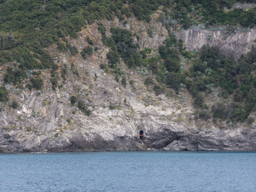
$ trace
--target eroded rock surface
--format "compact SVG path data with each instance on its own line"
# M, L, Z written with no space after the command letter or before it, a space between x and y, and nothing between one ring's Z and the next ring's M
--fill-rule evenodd
M243 54L245 54L251 51L252 46L256 46L256 41L255 43L256 35L256 30L255 28L245 31L247 32L238 31L234 31L229 33L227 30L221 30L219 29L213 30L197 28L193 28L195 29L184 30L177 33L177 38L182 39L188 50L193 51L191 50L196 50L201 49L203 45L216 46L220 47L221 51L225 54L233 57L237 59Z

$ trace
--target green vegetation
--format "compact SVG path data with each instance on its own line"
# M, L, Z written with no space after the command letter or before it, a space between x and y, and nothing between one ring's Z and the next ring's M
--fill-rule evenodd
M121 82L122 86L125 87L126 87L126 78L124 77L122 77Z
M231 8L232 5L237 2L246 3L255 3L255 0L218 0L220 1L212 0L207 1L203 0L174 0L172 4L168 8L168 6L165 7L164 12L159 19L161 21L166 25L171 25L175 26L177 24L181 24L184 29L186 29L194 25L202 24L203 22L206 26L215 25L225 25L236 26L238 25L242 27L251 27L255 26L256 22L256 7L245 11L241 9L235 9L228 11L229 12L224 11L224 7Z
M80 100L78 102L78 107L85 115L90 116L91 114L91 110L88 109L87 106L85 106L84 102Z
M85 47L82 51L81 54L84 59L87 59L88 56L92 55L93 51L93 48L90 46Z
M152 78L149 77L145 79L144 82L145 85L154 85L154 82Z
M11 107L14 109L17 109L19 106L18 102L15 100L11 103Z
M4 87L0 87L0 100L1 102L5 102L8 101L8 92L6 88Z
M67 73L66 66L65 64L63 70L62 68L61 76L65 82L66 79L66 75Z
M35 77L37 78L32 78L30 79L32 84L28 84L28 88L30 89L34 88L38 90L42 90L43 81L44 80L39 77Z
M256 120L250 117L247 119L247 124L250 125Z
M70 101L73 106L77 101L77 97L73 96L70 98Z
M57 44L59 51L64 52L66 52L68 49L70 52L73 56L77 54L78 52L77 48L75 46L71 46L66 39L67 38L62 38L63 41L59 42L61 41L57 42Z
M111 110L117 109L121 106L112 105L114 104L110 103L109 108L109 110Z
M164 88L159 86L160 85L154 85L153 89L155 92L156 96L160 95L160 94L164 93Z
M14 72L12 68L8 68L7 71L7 72L4 77L4 82L7 83L13 83L15 85L21 83L21 82L25 77L26 79L26 74L25 70L15 69Z
M51 79L50 77L50 80L52 84L52 89L55 91L57 87L57 78L56 77L52 77Z
M93 46L94 44L92 40L88 37L86 37L86 41L90 44L89 45Z
M89 116L91 115L91 110L89 110L83 101L79 100L78 100L76 96L71 96L73 97L69 97L71 98L69 99L72 105L75 105L76 102L78 102L77 106L79 109L80 110L86 115ZM68 120L71 121L69 120L71 119L67 119L67 121L69 124Z
M140 20L150 21L152 13L158 9L161 4L164 8L164 14L159 19L164 23L168 17L168 24L176 23L181 23L185 29L192 25L200 23L205 23L208 25L217 24L228 25L235 25L239 24L243 27L250 27L255 25L256 17L256 13L255 8L244 11L241 9L235 9L226 13L223 9L225 5L229 9L234 2L250 3L254 0L222 0L218 1L212 0L207 1L199 0L159 0L153 1L143 0L139 1L105 0L101 1L83 0L76 1L74 0L53 0L49 1L33 0L14 0L12 1L1 1L0 6L0 65L7 62L16 61L20 64L20 68L34 69L55 68L53 61L50 55L42 49L56 42L60 51L65 51L69 50L74 56L77 52L77 49L69 45L65 39L66 35L72 38L78 37L76 33L86 26L86 21L90 24L96 20L105 19L112 20L115 15L122 21L124 16L129 17L133 14ZM103 41L110 46L113 51L118 51L125 60L130 58L130 68L134 65L139 65L136 61L137 56L133 54L131 57L128 56L131 46L128 33L119 29L113 30L113 39L116 44L119 43L116 50L113 49L113 41L103 35ZM88 44L93 45L93 42L87 37ZM118 39L127 35L127 39ZM105 29L100 29L103 34ZM130 6L124 6L127 2ZM126 52L125 48L129 48Z
M71 121L70 118L69 120L68 118L67 121L70 125Z
M256 69L254 64L256 61L256 49L253 47L251 52L246 56L242 56L237 62L233 59L221 54L219 48L215 47L210 47L204 46L201 51L198 58L193 63L193 65L190 69L190 73L185 83L188 89L195 98L194 105L201 108L203 107L203 98L199 92L204 92L208 93L211 92L212 88L220 86L223 90L222 94L219 95L225 99L226 99L232 94L234 93L233 102L231 105L226 105L222 103L219 103L213 106L211 110L214 118L225 120L225 119L229 119L233 121L245 121L253 110L255 110L256 94L256 89L255 84L256 80L255 71Z
M158 9L160 5L167 5L168 3L162 0L152 1L129 1L129 7L125 7L124 5L127 1L117 0L112 1L108 0L99 1L85 0L74 1L76 0L53 0L49 1L35 0L15 0L13 1L0 1L0 57L0 65L1 65L7 62L16 61L20 64L20 68L24 68L33 69L37 68L41 69L48 68L56 68L49 54L42 49L56 43L57 43L59 50L64 51L70 50L70 51L74 56L77 51L75 47L70 46L66 41L64 37L69 36L72 38L76 38L77 36L76 32L80 31L82 27L86 27L86 21L90 24L96 20L105 19L112 20L115 15L121 20L124 20L123 16L130 17L133 13L139 20L143 19L149 22L152 12ZM88 39L88 43L92 45L93 42Z
M71 70L78 78L79 76L79 74L77 69L75 69L75 67L73 63L71 63Z
M55 92L58 83L57 82L57 77L54 70L52 68L51 72L51 76L50 80L52 84L52 88Z

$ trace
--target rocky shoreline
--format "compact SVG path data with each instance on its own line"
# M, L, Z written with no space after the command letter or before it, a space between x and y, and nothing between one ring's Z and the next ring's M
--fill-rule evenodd
M67 138L42 139L44 138L35 135L25 140L20 140L20 136L19 131L11 132L0 131L0 153L17 153L40 152L71 152L116 151L145 151L143 150L152 151L256 151L256 131L247 129L241 131L236 135L231 136L226 134L225 131L214 132L210 131L178 132L175 132L169 129L161 129L157 132L147 132L145 135L145 140L142 140L137 137L120 137L116 136L113 140L105 140L100 136L96 136L94 140L88 141L80 134L74 134Z

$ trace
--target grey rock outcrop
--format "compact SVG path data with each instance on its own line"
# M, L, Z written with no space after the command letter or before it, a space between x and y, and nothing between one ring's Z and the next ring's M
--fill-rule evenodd
M247 129L235 134L228 131L220 131L216 132L210 131L177 132L164 128L160 128L158 132L154 132L150 131L145 133L145 140L143 141L136 137L116 137L111 140L107 140L98 135L94 137L94 139L90 141L85 138L82 134L76 133L72 133L66 138L60 138L48 139L41 136L34 136L30 141L27 136L22 138L21 135L22 135L21 131L17 130L8 134L3 131L0 134L0 153L38 152L67 152L104 151L141 151L146 149L149 150L178 151L256 151L256 130L249 130Z
M182 39L184 43L189 51L201 49L203 45L216 46L220 47L221 51L225 54L233 57L237 60L243 53L244 55L247 53L251 50L252 46L256 46L256 30L255 28L245 31L247 32L237 31L235 30L229 33L228 29L222 29L224 30L218 29L212 30L208 29L194 28L195 29L184 30L177 33L177 38Z

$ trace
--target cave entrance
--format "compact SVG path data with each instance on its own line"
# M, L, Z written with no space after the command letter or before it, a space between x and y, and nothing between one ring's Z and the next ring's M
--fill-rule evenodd
M142 130L140 130L139 135L140 139L143 140L145 138L144 133L144 131Z

